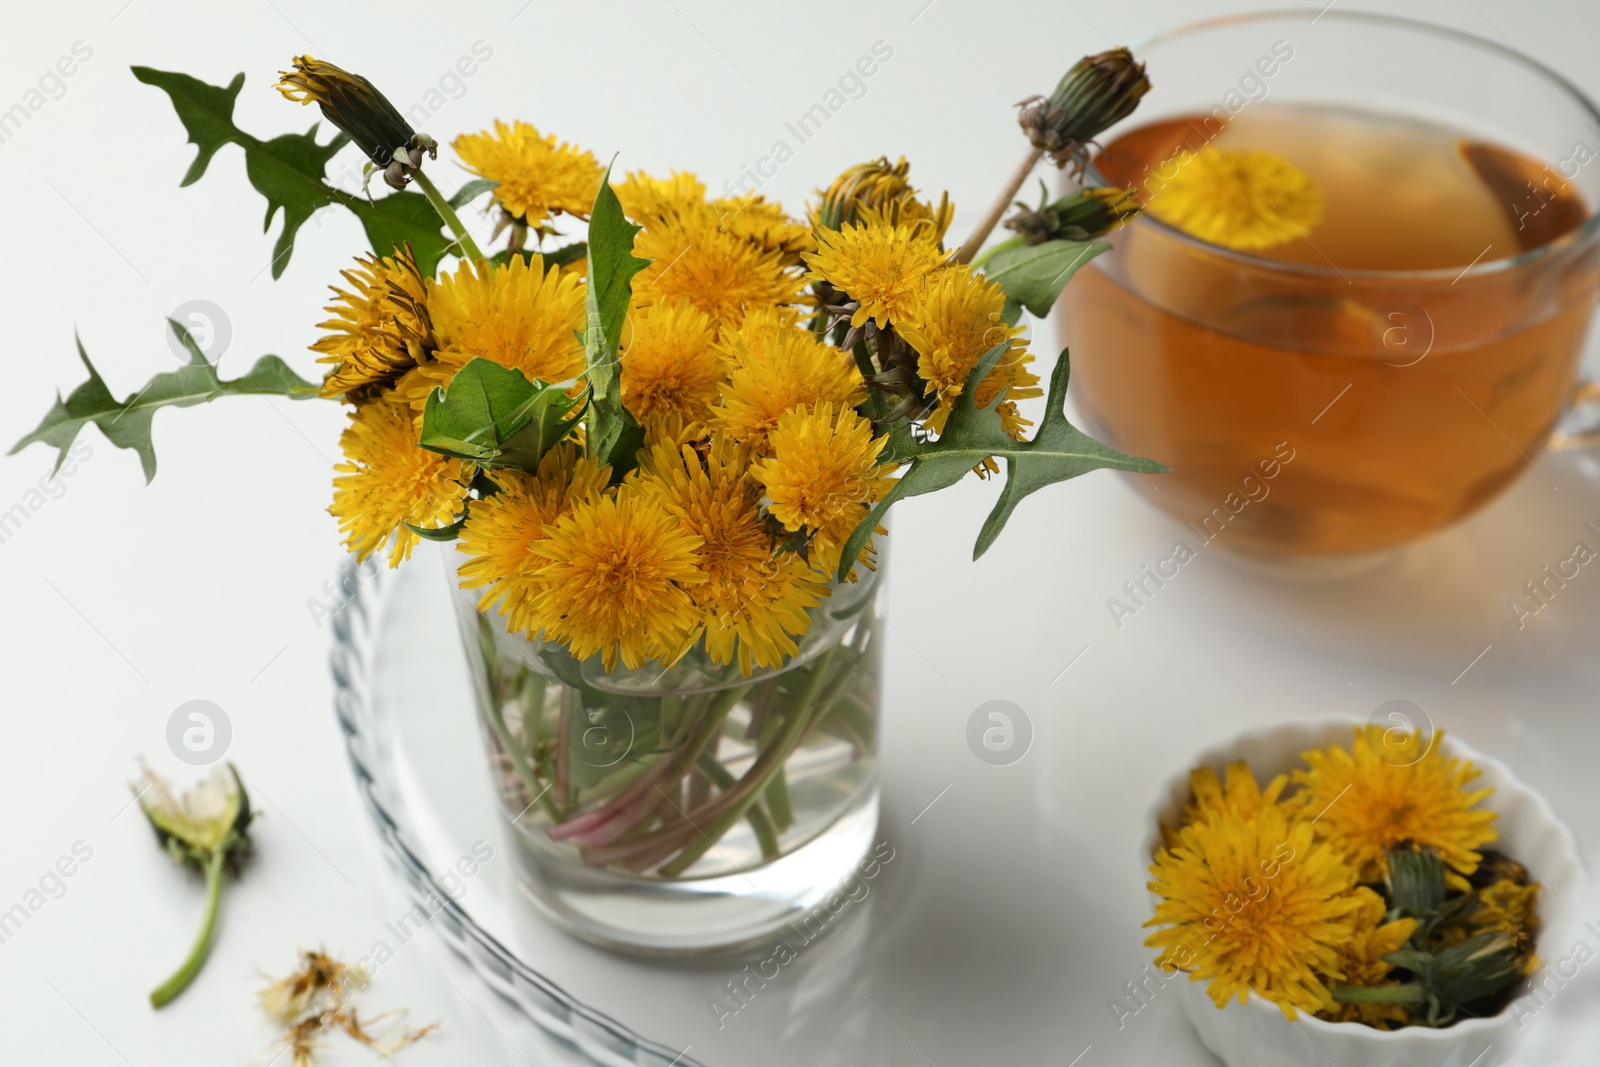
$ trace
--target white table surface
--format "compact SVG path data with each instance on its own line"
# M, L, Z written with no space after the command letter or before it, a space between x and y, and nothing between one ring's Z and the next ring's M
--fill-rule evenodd
M271 247L237 150L225 147L196 187L177 188L192 153L164 95L133 80L130 63L186 71L216 84L248 71L236 116L263 137L311 123L269 89L274 70L306 50L367 74L406 111L480 40L494 53L427 124L441 142L501 118L524 118L630 168L693 167L716 189L757 158L877 40L892 46L893 59L763 187L793 209L844 165L885 152L910 156L920 185L951 190L962 233L1011 166L1018 146L1011 103L1050 86L1073 58L1202 15L1275 4L897 1L825 8L659 0L613 5L514 0L452 4L96 0L8 8L0 44L0 111L81 40L93 54L0 150L0 299L7 331L0 432L6 444L34 426L57 390L79 383L75 329L118 396L176 364L163 337L165 315L194 298L223 307L234 335L221 371L232 377L262 352L281 353L307 376L325 287L363 242L354 219L332 214L307 224L280 282L263 274ZM143 487L137 459L89 430L90 459L0 547L6 721L0 756L0 911L18 901L80 841L93 855L0 949L0 1060L8 1064L209 1065L269 1062L273 1034L252 1003L261 971L285 971L299 945L360 957L401 911L356 801L330 709L325 630L309 610L341 556L325 506L341 416L332 405L246 398L157 417L158 479ZM181 702L214 700L233 725L230 750L261 809L255 862L228 891L215 951L199 980L172 1008L153 1013L144 995L186 952L202 904L199 884L158 851L128 800L137 755L183 781L192 773L167 751L166 721ZM477 1006L446 982L430 936L408 943L361 1001L369 1010L405 1006L443 1031L403 1055L413 1065L523 1063ZM1593 59L1600 9L1584 3L1443 0L1385 6L1511 43L1600 95ZM897 531L893 582L939 577L980 618L1051 610L1038 594L988 583L966 562L987 490L966 490ZM1084 739L1115 740L1106 718L1140 700L1139 680L1162 653L1182 657L1183 635L1151 626L1149 638L1114 648L1108 622L1106 658L1063 705L1036 712ZM1081 517L1062 500L1036 514L1069 522L1048 533L1023 521L996 547L990 572L1060 573ZM954 661L954 719L1010 689L998 664ZM39 446L0 462L0 511L26 499L50 463ZM1593 785L1578 779L1546 784L1557 806L1592 803ZM1126 574L1076 575L1072 590L1096 598ZM1030 641L1026 653L1064 664L1092 634L1071 648ZM367 1063L367 1053L337 1043L319 1063ZM1402 694L1381 677L1363 686L1357 704ZM1226 612L1262 611L1236 582ZM1116 828L1123 818L1083 798L1088 817ZM1124 866L1110 849L1085 859L1098 872ZM599 53L614 69L591 75L584 56ZM912 642L937 620L903 620ZM1560 757L1559 737L1526 745ZM1594 616L1567 613L1566 624L1594 628ZM1097 492L1133 514L1129 494ZM1249 669L1240 664L1241 699L1250 699Z

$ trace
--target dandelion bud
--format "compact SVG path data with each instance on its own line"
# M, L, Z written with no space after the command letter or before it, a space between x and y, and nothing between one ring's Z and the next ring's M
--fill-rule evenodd
M936 207L920 200L908 180L910 164L902 157L892 165L885 156L847 168L822 194L822 201L812 210L812 225L817 230L840 230L849 225L881 218L893 225L908 225L915 228L930 227L936 239L942 239L953 216L953 209L944 196Z
M1087 188L1053 202L1047 202L1048 192L1043 190L1039 207L1032 208L1019 201L1016 212L1006 221L1005 226L1023 236L1027 244L1034 245L1057 239L1084 241L1100 236L1138 213L1142 209L1133 190L1114 187Z
M376 166L387 168L394 160L397 149L409 151L414 167L420 164L422 149L434 155L437 149L431 138L416 133L391 103L367 79L307 55L292 58L293 71L281 72L276 88L287 98L304 105L318 104L324 116L353 140ZM396 184L386 171L386 180L392 185Z
M1048 154L1059 168L1075 163L1080 169L1085 161L1085 146L1099 134L1133 112L1141 98L1151 87L1142 63L1137 63L1128 48L1118 48L1081 59L1066 73L1050 96L1035 96L1020 102L1019 122L1034 147Z

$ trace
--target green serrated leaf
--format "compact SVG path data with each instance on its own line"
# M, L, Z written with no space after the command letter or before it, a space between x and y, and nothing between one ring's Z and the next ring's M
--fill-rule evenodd
M422 194L398 191L374 200L342 191L324 181L327 164L350 140L340 133L324 144L317 143L317 124L302 134L285 134L263 141L241 130L234 124L234 106L245 79L241 72L224 89L184 74L134 65L132 72L137 79L166 92L198 153L180 184L189 186L203 175L219 149L230 142L244 149L247 179L267 201L264 229L282 212L282 225L273 250L271 268L273 278L281 276L289 261L299 229L320 208L340 204L358 217L375 252L390 256L395 248L410 243L422 274L432 276L449 246L439 218Z
M1065 404L1070 371L1068 351L1063 349L1052 373L1043 421L1032 439L1024 447L993 453L1005 461L1007 478L999 498L980 531L974 550L974 559L983 555L999 535L1018 504L1025 498L1045 486L1070 479L1095 469L1108 468L1158 474L1169 469L1162 464L1145 458L1130 456L1079 431L1066 419Z
M1152 460L1129 456L1077 431L1066 419L1065 404L1069 372L1068 354L1064 349L1051 378L1043 421L1032 441L1019 441L1007 434L997 409L1004 398L1004 389L986 407L978 408L973 400L978 387L1009 348L1007 341L987 351L970 373L937 441L919 442L906 436L897 447L898 455L912 454L910 466L849 537L841 554L839 577L842 581L889 507L902 498L933 492L955 484L988 457L1006 461L1007 481L995 506L982 526L973 555L979 558L996 539L1020 501L1041 488L1103 467L1152 473L1168 470Z
M579 401L566 395L560 387L527 379L520 371L483 358L474 358L458 371L446 388L437 390L426 400L419 443L424 449L471 461L485 467L511 467L534 473L544 453L570 431L576 419L568 417Z
M609 181L609 166L600 185L590 220L587 245L588 267L585 338L586 375L590 392L590 415L586 437L591 457L612 456L626 425L620 397L618 342L631 297L632 278L652 262L632 255L634 240L641 227L629 222Z
M172 320L168 323L194 359L178 370L155 375L143 388L123 402L115 400L78 339L77 349L89 377L64 400L60 396L37 428L12 446L11 455L32 443L43 442L59 450L54 470L60 466L78 433L88 424L95 424L113 445L138 452L147 483L155 477L156 459L150 430L155 411L163 407L188 407L230 395L272 395L300 399L319 396L319 386L300 378L277 355L263 355L243 377L229 381L221 380L215 367L204 359L186 328Z
M1026 245L1000 250L987 260L984 270L986 277L1000 286L1010 301L1015 301L1036 317L1046 317L1077 268L1112 246L1102 242L1084 242L1064 240L1050 240L1037 245Z

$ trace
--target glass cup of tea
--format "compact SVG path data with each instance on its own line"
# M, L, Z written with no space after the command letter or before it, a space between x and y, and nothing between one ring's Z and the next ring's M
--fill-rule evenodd
M1550 477L1538 464L1545 449L1583 437L1557 431L1576 403L1592 403L1599 389L1579 382L1579 365L1599 283L1600 111L1572 84L1511 48L1446 29L1386 16L1323 10L1237 16L1193 24L1134 49L1155 87L1133 116L1105 134L1085 181L1150 190L1181 149L1263 150L1291 162L1320 186L1322 220L1277 248L1245 253L1197 239L1147 211L1106 238L1114 247L1080 270L1057 308L1058 326L1073 359L1072 396L1088 427L1125 452L1161 460L1172 472L1131 483L1206 541L1262 558L1348 557L1394 547L1443 528L1484 505L1520 477Z

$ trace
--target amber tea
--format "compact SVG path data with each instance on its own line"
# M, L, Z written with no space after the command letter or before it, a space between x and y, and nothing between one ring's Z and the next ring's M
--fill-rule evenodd
M1105 146L1094 167L1104 180L1155 197L1183 154L1208 148L1269 152L1298 168L1321 191L1321 219L1281 244L1247 253L1216 247L1147 216L1111 235L1115 248L1088 266L1065 292L1060 312L1065 340L1075 354L1073 392L1077 405L1118 448L1168 463L1171 474L1133 483L1202 538L1241 551L1291 556L1356 554L1406 542L1466 515L1531 468L1571 392L1596 289L1594 246L1574 237L1591 209L1562 174L1589 161L1542 161L1433 122L1333 107L1262 104L1223 121L1214 114L1173 118L1136 128Z

